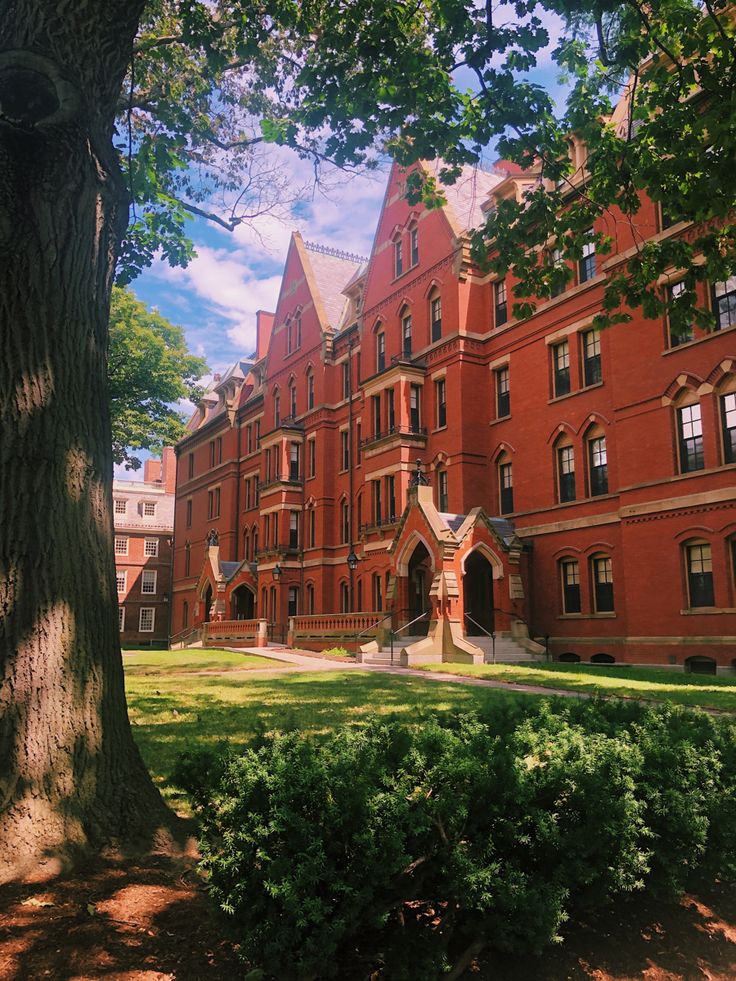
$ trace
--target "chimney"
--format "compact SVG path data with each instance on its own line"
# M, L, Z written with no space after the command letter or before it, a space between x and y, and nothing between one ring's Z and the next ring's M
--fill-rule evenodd
M164 486L166 493L174 493L176 486L176 457L173 447L164 447L162 452L161 469L161 480Z
M259 310L256 314L256 330L257 334L256 347L256 360L261 360L267 353L271 334L275 318L275 314L267 311Z
M151 458L144 461L144 472L143 476L144 482L152 483L153 482L161 482L161 460Z

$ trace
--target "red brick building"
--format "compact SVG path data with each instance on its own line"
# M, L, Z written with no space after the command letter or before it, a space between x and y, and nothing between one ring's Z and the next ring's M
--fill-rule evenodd
M144 462L143 481L115 479L113 483L114 539L121 639L124 646L167 646L169 631L169 617L176 463L173 448L165 448L160 460L150 459Z
M363 619L344 619L344 634L391 611L394 626L427 614L411 632L428 636L407 644L408 659L481 659L494 633L498 642L569 659L730 668L736 657L736 279L714 285L701 300L712 305L719 329L672 337L667 322L642 319L601 333L592 328L608 275L640 239L689 234L684 222L666 228L655 206L644 202L635 225L601 219L615 246L605 259L588 249L566 290L539 305L531 318L517 322L511 314L512 279L482 275L470 260L467 232L500 197L522 194L534 175L500 165L494 173L466 172L438 211L409 206L402 194L404 176L397 166L391 173L369 260L291 239L276 313L259 315L257 351L214 382L178 447L173 626L177 634L208 621L267 620L275 633L289 624L301 644L329 636L339 612L358 611ZM676 270L662 288L677 293ZM213 528L220 538L208 549L205 538Z

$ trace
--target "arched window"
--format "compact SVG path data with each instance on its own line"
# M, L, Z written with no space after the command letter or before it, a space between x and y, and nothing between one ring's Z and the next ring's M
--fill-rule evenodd
M189 577L191 569L191 546L189 541L186 541L184 551L184 575Z
M249 530L246 528L243 533L243 558L246 562L250 560L249 547L250 549L250 537Z
M603 652L592 655L590 659L590 663L595 664L611 664L615 663L615 657L606 653Z
M292 379L289 384L289 415L293 418L295 418L297 414L297 407L296 384Z
M715 606L713 573L712 568L712 555L710 543L703 541L691 541L686 543L684 551L688 592L688 608L706 608Z
M274 426L277 427L280 425L281 419L280 396L279 388L275 388L273 393L274 407Z
M430 323L431 329L431 341L435 342L440 340L442 336L442 300L441 295L438 289L435 289L430 293L429 300Z
M587 431L586 438L589 485L590 496L597 496L607 494L609 486L608 477L607 443L605 434L601 426L594 426Z
M736 463L736 377L731 376L726 383L720 387L718 396L722 431L723 461L726 464Z
M310 367L307 371L307 410L313 410L315 402L314 391L314 373Z
M252 560L255 561L257 560L258 547L258 528L257 524L254 524L252 530L251 540L252 556Z
M402 355L405 357L410 357L412 353L412 319L411 310L407 307L403 307L400 314L401 326L402 348Z
M350 539L350 523L349 506L347 500L342 500L340 506L340 539L342 543L348 543Z
M314 584L310 582L306 584L306 611L307 615L315 615L315 591Z
M555 444L555 457L557 480L558 499L560 503L570 502L576 500L575 463L575 457L573 444L569 436L565 434L559 438Z
M376 372L378 373L386 369L386 338L381 325L379 324L376 335Z
M567 663L580 663L580 657L576 653L570 652L565 652L557 658L558 662Z
M676 414L678 445L678 457L679 469L681 473L691 473L705 468L701 406L694 392L689 391L677 405L675 410Z
M449 512L448 474L446 469L439 467L436 473L438 509L441 512L445 513Z
M340 584L340 612L345 613L349 612L349 590L348 583L343 580Z
M578 560L567 557L560 560L559 565L562 596L562 614L576 614L581 612L580 573Z
M595 613L614 612L613 566L611 557L606 555L594 555L591 559L591 570L593 587L592 591Z
M500 512L502 514L512 513L514 509L513 486L513 475L511 458L508 453L504 453L499 457L497 465L498 474Z

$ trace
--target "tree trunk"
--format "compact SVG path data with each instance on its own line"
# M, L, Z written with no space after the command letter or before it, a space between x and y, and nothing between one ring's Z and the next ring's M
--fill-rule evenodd
M133 742L126 709L118 629L111 498L112 458L106 375L107 327L111 286L120 239L127 221L126 193L112 145L114 114L144 0L74 0L0 0L0 880L44 855L66 859L108 843L124 846L153 836L170 818Z

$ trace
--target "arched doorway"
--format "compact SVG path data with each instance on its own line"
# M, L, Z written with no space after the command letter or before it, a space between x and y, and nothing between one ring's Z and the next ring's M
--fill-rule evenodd
M211 586L208 582L203 598L204 609L203 622L206 623L210 621L210 615L213 599L213 591Z
M424 543L420 541L416 546L408 562L409 603L408 620L413 620L430 610L430 599L429 595L432 579L432 564L430 555ZM409 633L414 636L426 635L429 624L429 617L427 616L410 628Z
M255 597L253 591L244 584L234 590L231 598L232 614L232 618L236 620L249 620L254 618L255 614Z
M466 559L463 583L464 597L464 609L466 616L465 626L467 635L472 636L483 635L486 631L491 632L495 629L493 583L493 567L490 562L480 550L475 550Z

